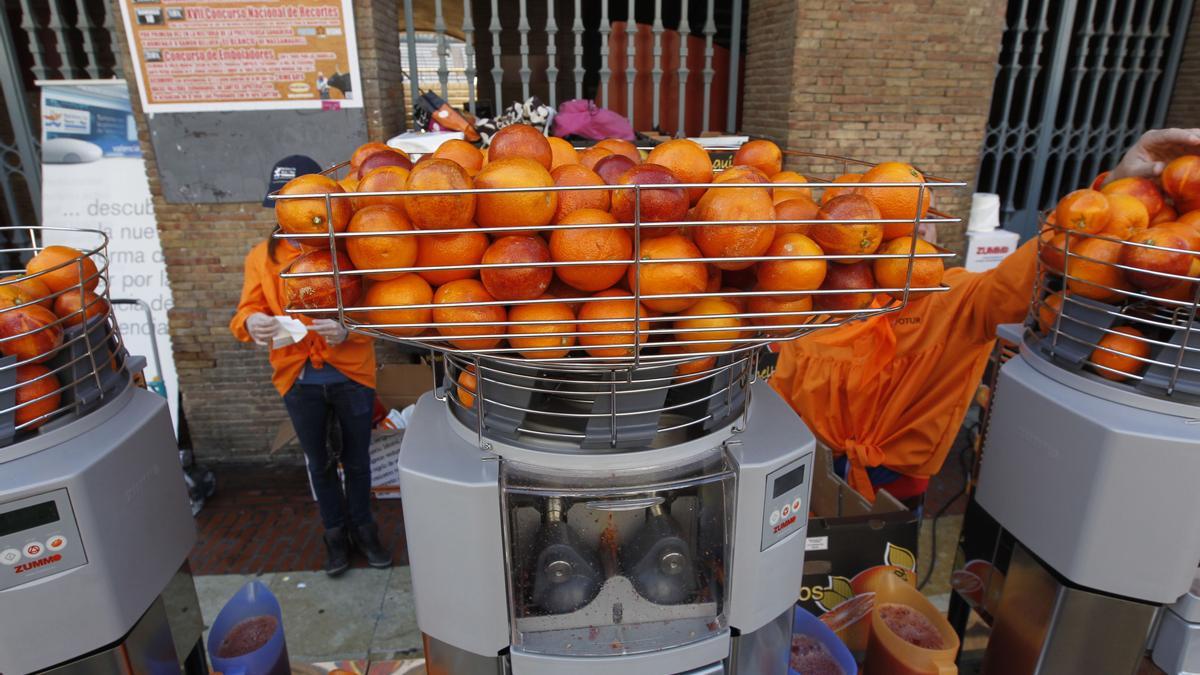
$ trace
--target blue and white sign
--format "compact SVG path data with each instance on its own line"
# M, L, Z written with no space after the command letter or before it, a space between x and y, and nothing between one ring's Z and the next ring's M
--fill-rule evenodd
M42 114L43 145L51 148L44 153L43 161L50 163L84 163L106 157L141 158L141 153L129 98L124 87L107 82L86 81L79 83L47 82L42 85Z
M43 168L43 225L50 227L101 230L109 236L109 296L115 299L140 299L150 305L154 324L148 326L143 310L131 306L114 307L124 343L131 353L148 357L147 379L161 377L176 425L177 380L167 319L172 300L149 187L126 83L121 80L99 81L41 81ZM43 245L57 244L80 247L95 241L72 237L71 233L48 230ZM156 340L162 360L162 373L154 372L151 339Z

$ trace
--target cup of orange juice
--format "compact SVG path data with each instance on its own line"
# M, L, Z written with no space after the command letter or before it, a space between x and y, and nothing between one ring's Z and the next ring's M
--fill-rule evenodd
M946 619L918 590L904 583L892 583L877 587L875 606L871 616L871 630L863 672L893 675L957 675L955 661L959 646L959 638Z

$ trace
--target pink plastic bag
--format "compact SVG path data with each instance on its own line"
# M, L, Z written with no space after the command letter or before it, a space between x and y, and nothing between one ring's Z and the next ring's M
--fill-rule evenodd
M599 140L610 138L634 140L635 136L631 123L623 116L616 112L598 107L591 100L575 99L561 103L558 112L554 119L553 134L560 137L575 135L590 139Z

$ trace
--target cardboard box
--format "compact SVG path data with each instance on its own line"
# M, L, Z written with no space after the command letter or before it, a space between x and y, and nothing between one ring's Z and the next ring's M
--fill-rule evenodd
M780 343L770 343L767 348L760 351L758 359L758 378L764 381L769 381L776 369L779 357Z
M434 375L430 364L389 364L380 368L377 374L377 394L385 407L399 410L416 403L420 396L435 388Z
M832 451L819 444L815 460L802 588L798 604L818 617L852 596L851 585L855 576L869 568L886 565L900 567L915 573L919 525L919 517L884 490L878 491L873 505L834 473Z
M404 430L374 430L369 448L372 484L371 489L373 495L380 499L400 499L398 457L404 436ZM315 502L316 496L309 475L310 492ZM339 465L338 470L339 479L344 481L344 473ZM307 457L305 457L306 468L308 463Z

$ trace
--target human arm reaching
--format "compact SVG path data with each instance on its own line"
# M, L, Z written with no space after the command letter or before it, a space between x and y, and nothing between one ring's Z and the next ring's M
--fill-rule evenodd
M1159 176L1168 163L1181 156L1189 154L1200 154L1200 129L1173 129L1148 130L1125 154L1118 165L1107 176L1105 184L1124 178L1133 177L1143 177L1150 178Z

